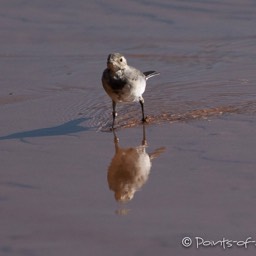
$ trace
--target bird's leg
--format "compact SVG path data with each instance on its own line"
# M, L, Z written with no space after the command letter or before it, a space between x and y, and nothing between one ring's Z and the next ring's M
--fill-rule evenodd
M142 114L142 122L146 122L145 116L144 113L144 101L143 97L140 97L139 101L141 106Z
M117 117L116 106L116 102L114 101L112 101L112 106L113 110L112 114L113 116L112 129L114 129L115 121L116 115Z
M142 146L147 146L146 133L145 125L143 122L143 135Z
M119 148L118 143L119 143L119 139L116 134L114 129L113 130L114 138L115 150L116 154L117 153Z

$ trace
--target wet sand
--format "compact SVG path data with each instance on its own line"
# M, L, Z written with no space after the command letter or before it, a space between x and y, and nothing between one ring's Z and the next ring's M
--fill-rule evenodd
M0 164L0 255L52 256L79 255L153 255L157 254L198 255L255 255L255 247L226 249L205 247L197 250L195 244L185 249L181 244L182 238L188 236L193 239L197 236L216 241L221 239L244 240L250 236L255 240L255 178L256 78L256 48L255 19L256 4L250 1L226 1L219 3L215 1L128 1L125 8L119 1L85 1L39 2L2 1L0 13L0 64L1 68L0 117ZM118 105L117 129L114 134L110 131L111 121L111 102L102 88L100 79L109 52L122 51L130 64L143 70L158 70L162 75L149 80L144 97L148 123L143 127L139 120L141 115L139 104Z

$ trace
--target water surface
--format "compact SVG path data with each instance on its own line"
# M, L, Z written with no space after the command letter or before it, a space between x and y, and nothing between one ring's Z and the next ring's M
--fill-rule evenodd
M256 2L247 0L221 1L161 1L146 0L122 2L114 0L108 1L48 1L1 1L0 18L0 85L1 126L0 131L0 192L0 255L54 255L150 255L163 254L240 255L246 250L238 247L227 250L220 248L182 248L181 239L186 236L217 240L224 237L235 240L241 240L254 235L255 209L255 162L256 62L256 41L255 24ZM151 168L141 168L128 182L137 188L132 200L122 203L116 201L108 179L108 171L117 153L117 140L110 130L111 120L111 102L101 86L101 75L106 66L106 58L110 52L122 52L130 64L144 71L153 70L160 72L160 76L150 79L144 96L146 113L148 118L144 137L139 104L118 105L118 127L116 134L120 151L127 155L132 152L134 158ZM248 255L254 255L255 247L246 249Z

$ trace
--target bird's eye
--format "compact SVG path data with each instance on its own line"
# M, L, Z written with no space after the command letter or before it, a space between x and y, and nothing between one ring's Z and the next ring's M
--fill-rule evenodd
M120 58L120 62L124 61L122 60L124 59Z

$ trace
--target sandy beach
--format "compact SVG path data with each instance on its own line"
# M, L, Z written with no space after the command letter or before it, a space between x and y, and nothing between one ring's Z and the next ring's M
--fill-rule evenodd
M234 242L231 248L223 248L224 242L214 246L210 244L224 239L235 241L256 240L255 228L256 132L256 41L255 24L256 3L247 0L223 1L128 1L125 6L120 1L33 1L5 0L1 2L0 19L0 64L1 68L0 115L1 124L0 129L0 256L12 256L125 255L255 255L255 241L246 248ZM156 70L162 74L149 81L144 96L148 123L143 127L140 121L141 116L139 103L118 105L117 129L114 134L111 130L111 101L102 88L101 81L102 72L106 67L107 55L112 52L122 52L126 57L129 64L143 70ZM184 237L191 237L192 244L186 248L182 243ZM197 248L197 236L207 241Z

